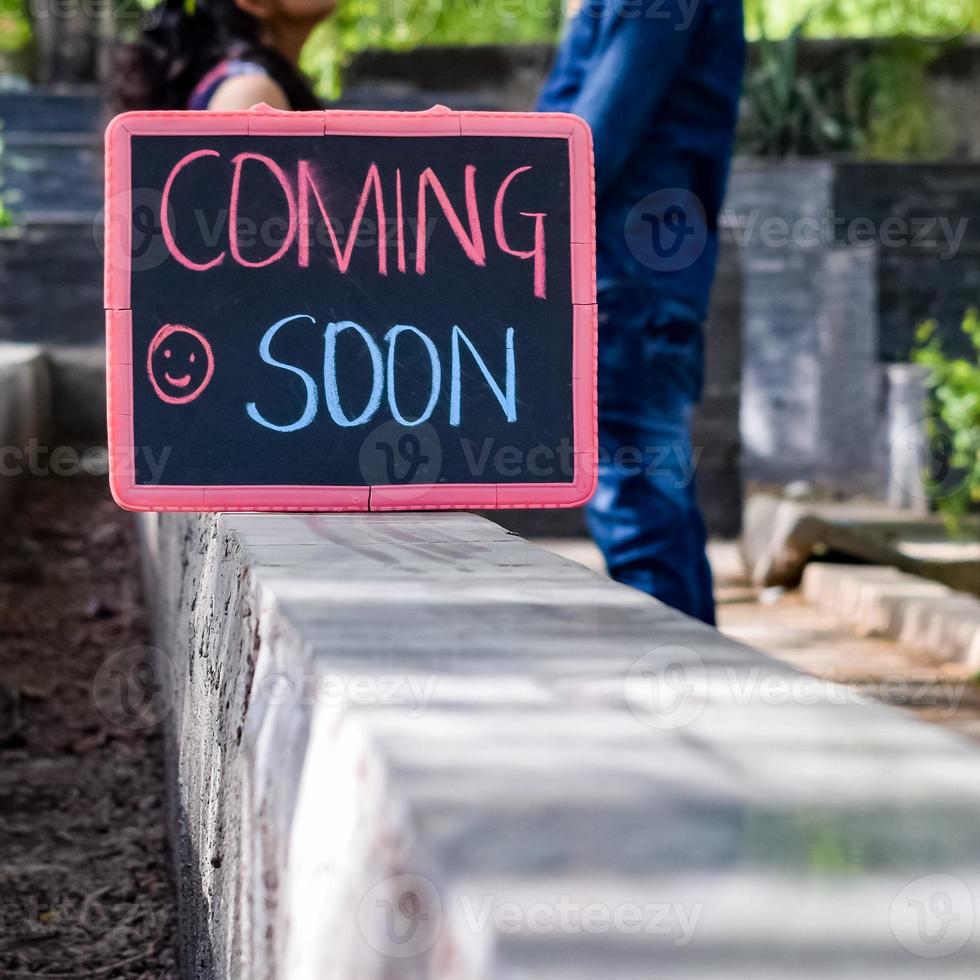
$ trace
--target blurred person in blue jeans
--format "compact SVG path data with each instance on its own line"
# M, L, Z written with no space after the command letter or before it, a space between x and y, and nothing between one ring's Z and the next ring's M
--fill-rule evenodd
M570 27L537 108L575 113L591 124L595 147L599 329L599 414L600 452L598 490L588 509L589 526L613 577L709 624L714 624L714 604L704 522L696 501L690 421L703 384L703 332L718 250L717 224L730 166L745 55L742 0L587 0Z

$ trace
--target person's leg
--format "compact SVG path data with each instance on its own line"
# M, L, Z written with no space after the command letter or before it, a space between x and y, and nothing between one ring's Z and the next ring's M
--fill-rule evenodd
M676 321L658 325L646 315L609 302L600 306L599 402L600 455L597 492L588 509L588 524L614 579L649 593L667 604L710 624L715 624L711 574L705 553L706 531L696 500L694 473L697 461L690 439L690 420L700 392L703 369L703 343L698 325Z

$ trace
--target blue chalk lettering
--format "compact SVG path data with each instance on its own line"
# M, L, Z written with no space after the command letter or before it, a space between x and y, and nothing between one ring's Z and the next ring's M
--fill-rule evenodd
M300 319L308 320L315 324L315 319L310 315L298 314L281 319L268 329L260 342L259 353L261 360L274 367L280 368L297 376L302 380L306 390L306 405L303 413L297 421L288 425L278 425L267 420L259 412L254 401L245 405L248 416L254 421L266 428L280 432L291 432L307 427L317 415L317 386L313 378L306 372L299 368L278 360L272 356L270 350L272 341L279 329L289 322Z
M516 394L516 379L514 341L514 328L508 328L506 332L505 348L506 354L505 383L506 394L499 386L482 358L472 343L456 324L452 333L452 353L450 415L449 421L451 426L459 426L461 414L461 361L459 339L463 340L470 351L486 381L503 409L508 422L512 423L517 421Z
M331 417L336 424L343 427L354 427L370 421L380 405L384 382L384 369L382 356L378 347L364 328L352 321L341 321L328 324L325 334L324 371L324 392L326 404ZM336 343L339 333L352 328L363 340L371 357L373 374L371 394L366 406L360 415L353 419L348 418L343 411L340 401L336 369Z
M430 417L437 403L441 386L441 365L437 350L431 339L415 327L407 325L396 325L384 337L388 344L387 369L387 393L388 401L393 418L400 424L411 427L421 424ZM396 339L402 332L410 332L419 337L426 348L431 363L431 383L429 400L422 414L413 421L409 421L401 414L396 401L395 376L395 361Z

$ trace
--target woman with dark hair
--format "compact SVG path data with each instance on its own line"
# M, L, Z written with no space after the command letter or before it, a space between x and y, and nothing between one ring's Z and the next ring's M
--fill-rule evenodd
M314 110L321 107L309 84L297 67L300 51L315 26L333 12L337 0L164 0L148 14L150 22L137 43L125 46L119 53L115 74L115 100L118 111L134 109L205 109L231 111L245 109L262 102L279 109Z

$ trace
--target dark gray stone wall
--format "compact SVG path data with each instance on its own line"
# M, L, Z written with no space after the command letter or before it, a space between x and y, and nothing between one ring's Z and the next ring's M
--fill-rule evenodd
M837 220L835 241L845 241L845 235L868 238L879 253L878 272L880 331L879 358L887 363L908 361L916 327L926 319L937 319L941 336L948 349L965 357L971 350L959 327L965 310L980 303L980 166L970 163L943 164L915 163L898 166L872 163L840 162L835 167L832 207ZM870 232L860 230L857 223L863 221Z
M941 339L949 353L972 356L960 326L965 310L980 300L980 168L973 164L873 164L844 161L790 161L740 160L732 178L724 219L738 243L745 269L745 345L742 420L746 479L755 484L780 484L805 479L829 494L883 494L888 483L887 392L883 382L884 365L909 361L917 327L930 317L939 321Z
M0 232L0 339L51 344L101 344L104 333L104 319L102 281L102 258L96 239L102 227L91 219L78 223L46 222Z
M701 453L696 476L699 499L711 536L735 538L741 530L743 484L740 421L743 368L743 311L744 277L742 256L729 234L723 236L709 317L705 325L705 383L701 403L696 412L692 435L693 444Z
M399 52L372 50L359 53L345 70L343 105L376 108L379 103L409 109L424 109L440 101L459 109L501 109L521 111L533 108L538 93L554 58L554 48L550 45L525 45L508 47L457 47L423 48Z

